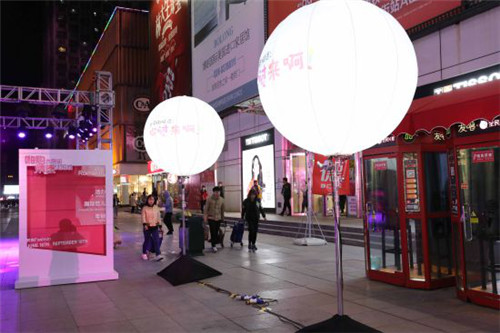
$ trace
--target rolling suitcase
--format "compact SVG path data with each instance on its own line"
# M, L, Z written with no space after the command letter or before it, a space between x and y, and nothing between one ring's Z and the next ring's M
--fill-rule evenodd
M244 231L245 222L243 220L235 223L230 237L231 243L231 247L233 247L234 243L240 243L242 247L243 245L243 240L242 242Z

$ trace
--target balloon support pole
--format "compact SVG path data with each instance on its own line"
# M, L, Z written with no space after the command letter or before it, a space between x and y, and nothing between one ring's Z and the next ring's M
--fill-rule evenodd
M337 308L338 314L327 320L305 327L297 332L378 332L378 331L352 319L348 316L344 315L343 300L343 282L342 259L342 250L340 232L340 218L339 189L341 180L339 175L342 174L341 170L344 160L348 157L342 156L336 156L335 161L334 168L331 173L333 194L334 198L334 225L335 233L334 237L335 243L335 259L336 273L337 295Z
M198 281L217 276L222 275L222 273L196 260L189 255L187 249L187 242L186 233L187 235L185 212L186 205L185 196L185 181L188 177L179 177L179 181L181 188L182 227L182 231L180 235L182 238L182 250L178 258L157 274L175 286Z
M313 213L312 186L312 175L314 163L314 156L311 152L306 152L306 170L308 198L307 215L307 219L305 225L305 233L303 238L298 238L294 239L293 244L301 246L317 246L326 245L327 242L320 225L316 217ZM313 217L316 222L318 230L321 234L321 238L317 237L313 237Z

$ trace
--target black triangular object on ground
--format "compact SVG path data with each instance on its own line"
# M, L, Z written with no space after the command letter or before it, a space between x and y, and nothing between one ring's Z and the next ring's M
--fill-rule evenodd
M297 332L381 332L370 327L356 321L345 315L341 316L340 315L336 315L329 319L322 322L305 327Z
M196 260L189 256L185 255L186 256L181 256L164 269L156 274L167 280L174 286L193 282L221 275L222 273Z

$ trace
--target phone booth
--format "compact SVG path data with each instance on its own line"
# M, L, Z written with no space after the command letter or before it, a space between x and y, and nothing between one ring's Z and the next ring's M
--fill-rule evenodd
M500 219L499 215L500 183L500 80L461 90L414 100L409 112L391 137L363 152L365 205L364 218L367 270L367 276L371 279L413 288L431 289L456 285L459 298L495 308L500 308Z
M459 231L453 236L456 249L457 293L460 298L484 305L500 309L500 216L499 212L500 200L500 119L490 123L490 129L482 130L478 128L462 134L458 133L458 137L455 141L455 165L457 174L454 185L458 190L457 214L452 215L453 223ZM474 135L477 130L484 133Z
M366 252L368 277L373 279L413 288L430 289L454 285L455 268L453 263L452 244L452 228L449 205L448 190L449 175L447 154L449 142L445 140L436 143L433 136L425 134L421 135L417 134L409 138L394 138L393 142L364 151L365 197L365 234L367 247Z

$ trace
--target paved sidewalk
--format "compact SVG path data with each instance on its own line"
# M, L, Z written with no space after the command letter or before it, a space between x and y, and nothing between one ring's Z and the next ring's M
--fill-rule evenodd
M39 288L18 291L12 290L15 277L15 265L0 267L6 270L2 276L0 313L1 317L0 332L77 332L247 332L294 332L294 328L271 315L259 311L196 283L175 287L155 274L177 257L178 243L176 236L165 239L163 248L168 258L162 262L145 262L140 259L142 236L139 216L120 211L119 221L124 243L115 253L115 265L121 279L113 281ZM257 253L248 253L246 249L227 247L215 254L208 253L199 260L221 271L224 275L207 280L211 283L236 293L258 293L262 296L276 298L279 302L271 306L273 311L306 325L326 319L336 313L336 294L334 282L333 245L317 247L295 247L289 238L264 235L259 235ZM363 248L344 246L345 310L351 317L384 332L500 332L499 311L465 303L457 299L453 288L432 291L410 290L365 279ZM13 243L2 240L2 244L12 253Z

